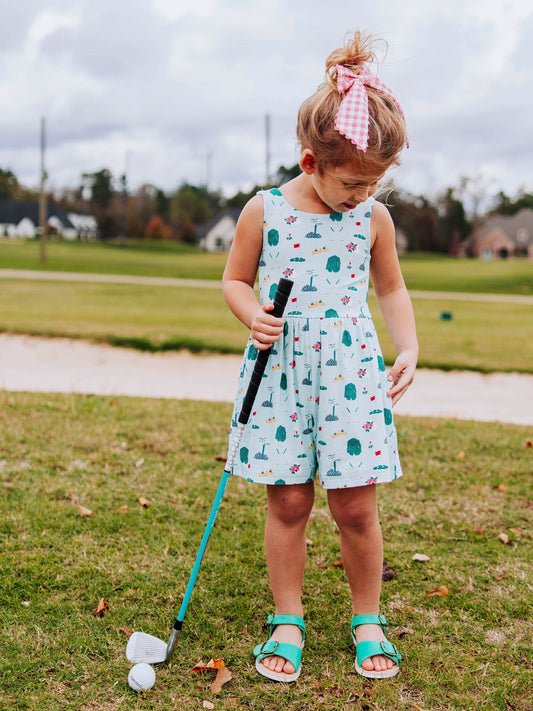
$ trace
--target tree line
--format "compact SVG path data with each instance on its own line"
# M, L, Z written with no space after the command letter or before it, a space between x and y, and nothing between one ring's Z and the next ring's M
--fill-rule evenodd
M227 198L218 190L210 190L204 185L197 186L184 182L174 190L167 192L151 184L145 184L135 190L130 190L125 174L115 177L109 169L104 168L95 172L82 174L79 185L73 189L66 189L49 196L68 211L91 214L96 217L102 239L122 237L153 240L172 240L195 244L200 227L225 208L240 209L262 186L255 186L248 192L239 191ZM397 229L402 230L407 236L410 251L442 252L454 254L463 240L468 237L477 223L490 214L513 214L525 207L533 208L533 194L521 190L513 197L501 191L490 201L483 213L479 215L479 205L488 201L477 182L464 177L456 187L449 187L432 199L423 195L414 195L392 185L389 190L385 189L380 197L388 206ZM13 172L0 168L0 200L37 200L38 193L20 184ZM299 165L289 167L281 166L274 177L273 185L280 185L299 174ZM465 202L471 206L469 212L465 207Z

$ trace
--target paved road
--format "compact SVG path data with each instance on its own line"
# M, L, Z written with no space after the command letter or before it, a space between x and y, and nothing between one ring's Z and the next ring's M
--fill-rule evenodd
M217 280L203 280L125 275L29 270L0 269L0 278L9 279L78 282L93 282L147 285L196 288L221 289L221 283ZM432 299L453 301L462 300L499 303L512 303L528 305L533 305L533 295L489 294L477 293L430 291L410 290L410 294L414 298Z

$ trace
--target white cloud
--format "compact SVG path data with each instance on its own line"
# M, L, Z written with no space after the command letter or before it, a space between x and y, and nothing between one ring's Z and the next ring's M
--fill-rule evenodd
M229 191L265 180L264 116L271 114L271 168L296 161L294 131L298 106L322 80L325 57L343 41L345 32L358 26L385 37L390 49L379 74L401 98L409 124L411 146L394 178L414 193L441 189L466 174L485 174L507 192L533 184L531 126L533 80L531 73L533 17L527 3L516 0L455 0L419 3L379 0L356 9L352 0L337 0L334 13L327 5L302 0L232 0L227 2L158 0L48 0L45 8L36 0L25 0L0 7L0 26L9 28L0 50L0 167L12 169L23 183L38 184L39 117L46 115L49 135L48 166L53 186L76 185L82 172L108 166L117 177L127 168L132 187L147 181L171 190L182 181L204 182L210 153L211 187L220 186Z

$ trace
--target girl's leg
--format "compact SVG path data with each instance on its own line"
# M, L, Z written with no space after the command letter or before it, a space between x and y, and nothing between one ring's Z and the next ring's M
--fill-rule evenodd
M376 486L362 486L345 489L328 490L328 503L333 517L339 527L342 560L351 590L354 615L379 613L383 558L383 545L377 505ZM366 640L384 641L384 633L378 625L362 625L356 628L356 638L358 642ZM380 655L365 660L361 666L368 671L382 671L394 667L394 662L386 657Z
M277 614L291 614L303 617L301 596L306 554L306 525L314 502L314 483L307 484L267 486L268 511L265 532L265 551L268 567L270 582ZM301 645L301 632L297 627L290 625L278 625L273 632L272 639L297 645ZM270 670L289 674L295 671L294 666L284 658L273 655L262 660L262 664Z

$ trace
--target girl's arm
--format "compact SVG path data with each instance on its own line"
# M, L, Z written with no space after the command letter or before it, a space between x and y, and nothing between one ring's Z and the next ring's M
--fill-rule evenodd
M418 346L413 308L401 272L395 245L395 235L394 224L386 207L375 201L373 211L371 225L372 241L370 269L373 287L383 316L398 356L388 376L391 386L388 394L392 397L393 405L399 400L413 380L418 356Z
M259 350L267 350L278 339L283 331L284 319L276 318L269 314L273 307L271 302L260 307L254 291L254 286L263 242L263 198L258 195L252 198L243 209L238 221L234 238L222 280L224 298L232 311L251 331L252 344Z

